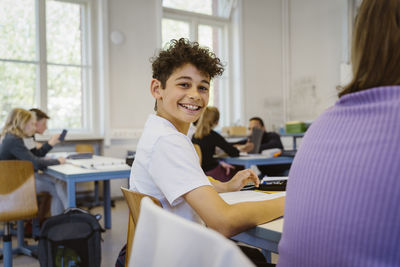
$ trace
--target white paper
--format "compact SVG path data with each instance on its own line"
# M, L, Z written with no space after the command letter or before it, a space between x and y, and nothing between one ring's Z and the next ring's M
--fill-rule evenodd
M108 169L119 168L125 166L127 166L124 159L113 158L105 157L95 157L95 156L91 159L83 159L73 160L69 159L68 158L67 163L84 168L91 169Z
M260 201L269 200L284 196L286 195L286 192L282 192L270 194L254 191L238 191L236 192L220 193L220 195L224 200L226 202L229 204L233 204L243 202L249 202Z

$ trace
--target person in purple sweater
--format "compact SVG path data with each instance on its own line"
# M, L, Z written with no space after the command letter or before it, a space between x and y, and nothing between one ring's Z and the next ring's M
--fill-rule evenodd
M318 266L400 266L400 166L400 0L363 0L356 19L352 49L353 80L339 94L340 100L315 121L308 130L290 170L285 207L285 218L282 237L279 246L279 267L305 266L309 267Z

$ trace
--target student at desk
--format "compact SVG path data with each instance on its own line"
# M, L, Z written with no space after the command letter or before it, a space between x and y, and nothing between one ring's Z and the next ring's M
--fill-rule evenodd
M400 266L400 163L400 0L363 0L358 10L354 28L351 60L354 79L339 93L339 99L334 106L325 111L309 128L293 162L288 183L283 233L279 246L279 267L303 266L343 266L396 267Z
M189 220L201 223L202 221L209 227L228 237L232 236L264 222L280 217L283 213L284 197L267 201L245 202L229 205L221 198L218 192L238 191L251 180L258 186L259 180L253 171L249 170L240 171L228 182L224 183L214 180L209 180L202 170L195 150L191 141L187 136L190 123L196 121L208 104L210 82L213 77L222 74L223 68L218 58L212 52L196 43L192 43L183 38L179 40L172 40L166 50L162 50L157 57L153 59L153 78L150 85L150 92L156 100L156 115L150 115L146 123L141 137L138 143L134 162L133 162L130 180L130 189L158 198L165 209Z
M24 143L27 148L35 155L39 157L44 157L53 147L55 145L60 142L59 138L61 134L56 134L50 137L49 141L48 141L43 144L36 142L34 133L33 135L24 139ZM41 109L33 108L29 110L34 113L36 117L35 133L39 134L43 134L47 128L47 120L51 118L45 113Z
M200 146L202 157L201 166L207 176L210 176L222 182L229 181L233 177L233 173L231 169L234 169L234 166L220 161L214 157L216 146L221 149L231 157L235 157L239 156L239 150L230 144L218 133L213 130L218 124L220 115L218 109L215 107L206 107L197 124L197 126L192 142Z
M259 151L255 153L260 153L264 150L276 148L283 150L283 146L279 134L272 132L267 132L263 120L259 117L252 117L249 121L249 127L248 125L249 135L253 134L252 133L253 129L259 129L263 131L263 134ZM267 175L268 176L287 176L287 172L290 168L290 164L279 164L281 165L267 166L263 166L261 165L257 166L263 176ZM247 139L242 140L242 141L235 143L236 147L241 151L245 152L249 152L253 150L254 144Z
M23 139L33 135L35 132L35 127L36 119L34 114L24 109L18 108L14 108L10 113L3 128L1 135L0 160L25 160L30 161L34 164L35 173L36 193L47 192L52 196L51 207L51 215L56 215L62 213L67 206L67 197L63 182L57 181L53 178L37 172L44 169L48 166L66 163L64 158L50 159L41 158L34 155L25 145Z

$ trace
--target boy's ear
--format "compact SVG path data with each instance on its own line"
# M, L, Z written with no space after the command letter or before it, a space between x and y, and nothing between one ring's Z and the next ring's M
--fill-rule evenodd
M156 79L152 79L151 83L150 88L151 93L155 99L161 99L161 94L160 90L162 90L161 83L160 81Z

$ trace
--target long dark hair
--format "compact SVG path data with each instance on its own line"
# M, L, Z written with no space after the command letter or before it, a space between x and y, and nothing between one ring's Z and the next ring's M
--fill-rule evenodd
M352 42L352 54L351 59L353 75L352 81L339 93L339 97L352 93L380 86L393 85L400 85L400 0L363 0L356 18Z

